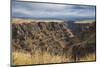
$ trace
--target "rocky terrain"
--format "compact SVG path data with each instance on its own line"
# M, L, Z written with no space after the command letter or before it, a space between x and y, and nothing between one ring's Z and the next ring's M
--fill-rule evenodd
M81 41L85 41L83 40L87 39L88 36L95 34L96 30L96 24L95 20L84 20L86 21L82 20L84 21L67 21L66 24L67 22L67 27L71 30L73 34L77 36Z
M15 21L11 24L12 26L12 52L18 51L22 51L27 53L34 54L35 51L40 50L42 52L47 52L51 55L57 55L61 56L63 55L68 56L68 55L72 56L73 59L76 60L76 56L80 57L81 56L85 56L87 54L91 53L95 53L96 44L95 43L95 36L96 38L95 31L95 22L91 23L74 23L74 21L66 21L68 22L64 21L38 21L34 20L36 21L28 21L30 22L24 21L22 21L18 22L20 21L15 22ZM85 49L83 50L82 52L82 49ZM88 51L84 51L84 50L86 50ZM75 49L72 48L77 48ZM80 55L79 53L80 51ZM73 57L74 55L74 59Z
M33 22L29 23L26 22L22 23L17 23L19 24L13 23L12 26L12 38L13 50L24 50L28 52L31 52L34 48L34 50L38 50L47 51L54 54L58 54L61 55L59 54L64 53L63 50L65 47L67 48L72 45L73 41L72 43L72 38L74 38L74 36L72 32L67 28L64 22L59 22L61 23L55 22ZM66 50L67 52L67 49Z

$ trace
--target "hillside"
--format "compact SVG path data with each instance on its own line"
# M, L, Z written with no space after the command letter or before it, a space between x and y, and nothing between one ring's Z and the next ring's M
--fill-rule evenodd
M33 57L36 53L36 57L38 52L38 57L41 57L42 55L42 60L36 63L34 62L33 64L41 64L43 62L47 63L51 63L56 62L56 63L63 62L72 62L73 60L76 61L76 57L74 58L70 58L73 56L78 56L80 59L81 57L81 56L80 54L84 52L84 54L82 54L84 57L89 54L95 54L95 36L95 23L73 23L76 21L69 21L55 20L33 20L27 19L29 20L18 19L14 20L13 18L11 25L12 23L12 53L14 54L14 58L13 60L14 64L18 64L19 60L17 63L18 57L16 61L16 55L20 56L20 57L22 56L21 53L26 56L25 54L31 55ZM48 62L44 61L43 57L45 57L45 52L46 54L46 56L53 57L57 58L60 57L60 59L59 61L55 59L54 61ZM89 52L80 50L80 49L84 49L85 50L90 49L87 51ZM76 47L78 48L73 51L73 49L74 47ZM32 60L27 64L32 64ZM91 58L90 60L95 60L95 58ZM67 59L61 59L61 57L65 58ZM78 53L77 52L82 52L78 55ZM32 59L31 56L30 58ZM34 61L36 61L35 59ZM78 59L77 61L79 61Z
M86 40L87 37L92 35L95 34L96 30L96 21L94 20L82 20L80 21L70 21L66 22L67 26L71 31L74 35L75 35L82 41Z
M64 22L61 23L57 22L52 22L48 23L44 22L40 22L34 23L36 22L27 23L23 22L25 23L18 23L20 24L16 23L18 24L14 23L12 25L12 36L13 42L12 40L13 44L13 49L16 50L21 50L19 49L27 51L32 51L29 49L41 50L45 50L43 51L47 50L49 52L56 53L54 54L59 54L60 52L64 52L61 50L66 47L72 45L71 38L75 36L70 32L70 31L64 24Z

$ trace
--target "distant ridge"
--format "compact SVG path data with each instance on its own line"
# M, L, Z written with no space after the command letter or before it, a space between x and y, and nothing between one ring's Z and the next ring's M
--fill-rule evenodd
M70 21L83 20L95 20L97 18L79 18L75 17L77 18L72 17L70 18L66 17L66 18L61 17L57 18L39 18L27 17L13 17L11 18L16 18L29 19L35 19L40 20L40 19L44 20L42 19L46 20L50 19L51 20L62 20L66 21L70 20Z

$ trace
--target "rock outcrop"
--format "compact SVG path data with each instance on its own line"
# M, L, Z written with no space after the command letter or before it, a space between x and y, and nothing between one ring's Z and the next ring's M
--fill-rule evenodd
M75 57L75 56L77 56L81 57L82 55L84 56L89 53L95 53L96 46L95 41L95 23L83 23L85 24L77 23L73 23L73 21L69 21L68 23L64 22L55 22L51 21L49 22L37 21L39 22L32 21L27 23L27 22L20 21L20 23L12 23L12 45L13 51L22 51L32 53L37 50L39 50L43 52L45 52L45 51L51 54L56 55L66 55L66 54L71 56L71 55ZM74 45L76 49L77 47L77 49L74 50ZM84 47L85 51L82 50ZM80 52L80 54L77 53ZM75 59L77 58L73 58Z
M28 52L32 52L33 50L37 50L46 51L52 54L58 54L60 55L66 52L73 43L72 40L73 37L74 39L74 36L72 32L67 28L64 22L58 22L60 23L56 22L34 22L26 23L28 22L24 22L22 23L17 23L19 24L13 23L12 24L12 44L13 50L22 50Z

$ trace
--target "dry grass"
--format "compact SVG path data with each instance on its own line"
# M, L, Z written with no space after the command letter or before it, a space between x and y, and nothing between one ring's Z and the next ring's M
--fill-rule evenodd
M96 56L94 52L93 54L90 54L80 59L82 60L79 61L95 61L96 60Z
M40 51L36 51L33 55L28 54L30 53L18 52L13 52L12 55L13 55L12 59L13 61L13 65L21 65L34 64L39 64L52 63L58 63L67 62L71 62L70 58L68 57L66 58L65 56L51 55L49 53L45 52L43 52L43 55ZM95 54L91 54L86 56L82 58L81 57L79 61L91 61L95 60Z
M36 51L35 54L32 55L32 56L28 53L17 52L13 52L12 56L13 55L12 61L13 59L13 64L16 65L17 64L18 65L31 64L38 64L51 63L56 63L67 62L70 60L64 56L52 55L48 54L50 53L44 52L43 54L38 51Z
M65 21L62 20L52 20L48 19L44 20L41 20L37 19L39 20L35 19L27 19L17 18L13 18L11 23L19 23L17 24L22 23L28 22L26 23L35 22L56 22L61 23Z

